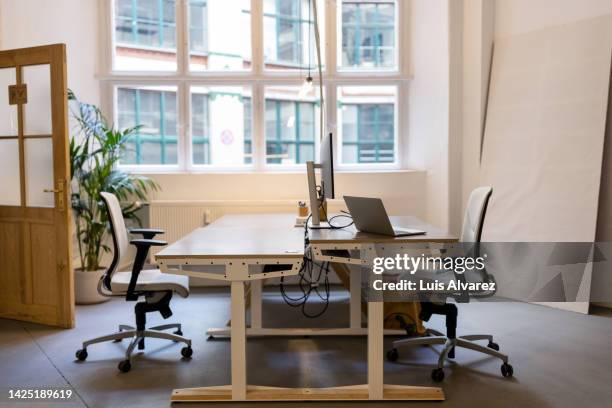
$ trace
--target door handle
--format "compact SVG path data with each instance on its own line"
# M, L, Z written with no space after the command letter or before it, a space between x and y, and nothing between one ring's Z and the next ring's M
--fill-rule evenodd
M55 189L44 189L43 192L46 193L58 193L57 202L57 209L60 211L64 211L65 207L64 196L64 181L62 180L57 180L57 188Z

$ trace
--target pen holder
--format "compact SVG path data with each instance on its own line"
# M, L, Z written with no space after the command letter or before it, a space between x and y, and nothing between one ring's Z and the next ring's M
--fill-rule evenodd
M309 213L309 210L305 202L301 201L298 204L298 216L301 217L307 217Z

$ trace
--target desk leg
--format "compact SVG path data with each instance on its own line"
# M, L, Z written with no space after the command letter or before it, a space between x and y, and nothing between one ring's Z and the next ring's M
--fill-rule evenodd
M368 332L368 395L370 400L379 400L383 399L384 382L384 362L383 358L384 338L384 302L368 301L368 314L367 318ZM366 246L361 248L361 259L365 261L367 266L360 269L368 274L366 278L371 286L375 276L370 270L377 252L375 246Z
M245 293L244 282L240 281L233 281L231 284L231 369L232 391L232 400L246 400L246 350L245 303Z
M262 292L263 280L258 279L251 281L251 308L250 306L251 314L251 323L250 327L253 329L258 329L262 328Z
M353 329L360 329L361 327L361 268L352 268L350 272L350 283L349 281L350 289L350 327Z
M368 302L368 378L369 400L378 400L383 399L383 380L384 376L383 343L384 336L383 331L383 302Z

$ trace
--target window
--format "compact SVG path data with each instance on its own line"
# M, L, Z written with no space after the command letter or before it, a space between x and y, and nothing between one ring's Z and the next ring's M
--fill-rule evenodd
M175 0L115 0L115 69L129 71L173 71L177 70L176 49L176 9Z
M126 153L122 160L123 164L158 164L165 165L178 163L177 95L176 88L142 87L138 88L118 87L116 91L118 104L117 115L119 128L126 128L140 126L131 138L127 145Z
M251 0L189 0L188 12L189 16L189 70L194 71L204 71L208 70L223 71L237 71L250 69L251 63Z
M208 40L207 36L208 30L205 23L208 19L207 8L207 1L203 0L191 0L189 4L189 20L190 24L189 28L190 50L192 57L195 55L206 55L208 48Z
M203 87L197 86L191 88L191 139L193 155L192 164L202 165L240 166L248 163L248 159L251 155L251 144L247 140L247 133L250 140L251 119L250 104L251 95L248 88L236 87Z
M198 92L192 92L192 99L191 103L192 109L192 140L193 162L199 164L208 164L211 162L210 151L210 144L209 113L208 104L209 98L207 93L202 91Z
M376 87L354 86L352 87L339 87L338 92L339 105L338 112L339 123L341 123L340 136L342 143L341 163L347 164L368 163L394 163L396 154L396 128L395 121L396 87Z
M303 69L316 65L314 27L314 20L313 11L309 8L310 0L264 0L264 16L263 20L264 30L264 55L267 69ZM324 21L324 2L318 1L318 12L321 16L319 21ZM324 24L320 24L320 30L323 35ZM324 38L322 34L322 43L324 45Z
M341 57L341 66L349 68L396 68L396 58L395 1L355 0L343 0L342 4Z
M244 112L244 156L245 164L253 164L253 150L252 143L253 145L252 128L252 98L248 97L243 98Z
M403 1L385 0L107 0L112 23L108 34L112 41L107 74L103 75L102 86L108 86L108 105L112 105L115 123L121 128L138 126L120 163L134 170L142 168L152 171L247 171L301 170L306 162L318 159L319 141L323 132L333 133L337 168L397 168L402 165L398 153L405 130L398 114L406 105L405 96L409 75L400 40L399 20L408 13ZM317 1L323 59L336 58L324 67L324 87L320 90L317 78L314 13L310 6ZM314 78L313 89L301 89L308 71ZM334 42L325 42L326 30L332 30ZM325 117L326 130L320 128L320 115Z
M266 87L265 111L266 158L268 164L301 164L315 160L315 140L319 140L319 132L316 123L319 114L320 102L314 91L303 97L299 97L300 87L295 87Z

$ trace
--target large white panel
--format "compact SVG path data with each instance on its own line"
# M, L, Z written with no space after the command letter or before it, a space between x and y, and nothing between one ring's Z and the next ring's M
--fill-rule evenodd
M609 83L612 40L612 15L569 25L560 26L502 39L496 42L494 56L482 161L481 183L493 186L494 192L487 216L483 239L490 241L538 241L542 242L577 241L593 241L595 237Z
M54 189L53 156L53 147L51 138L45 138L43 139L26 139L25 144L26 191L26 205L34 207L54 207L55 199L55 194L43 192L46 189Z
M494 192L488 211L483 236L484 241L500 242L509 241L542 242L592 242L595 238L611 65L612 31L612 15L555 27L501 39L495 43L481 173L481 184L493 186ZM589 288L584 288L576 304L554 305L567 309L584 312L588 310ZM590 287L590 270L587 282Z
M28 102L24 107L24 135L50 135L52 132L51 101L50 65L35 65L33 66L25 66L22 71L23 75L23 81L27 86L28 98Z
M18 134L17 109L17 105L9 105L8 96L8 86L16 84L16 72L15 68L5 68L0 70L0 137L5 136L14 136Z
M19 206L21 202L19 165L19 154L18 141L15 139L4 140L0 139L0 205L9 206Z

